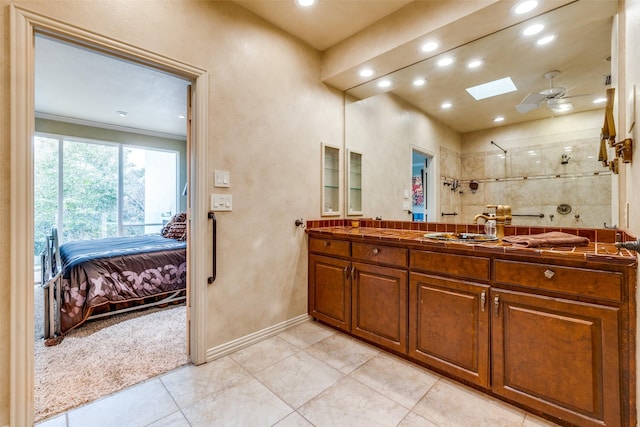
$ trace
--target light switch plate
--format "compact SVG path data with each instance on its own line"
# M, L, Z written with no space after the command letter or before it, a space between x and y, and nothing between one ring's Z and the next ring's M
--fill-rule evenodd
M211 193L211 211L232 211L232 194L221 194Z
M214 170L214 187L226 187L226 188L230 187L230 175L229 171L218 170Z

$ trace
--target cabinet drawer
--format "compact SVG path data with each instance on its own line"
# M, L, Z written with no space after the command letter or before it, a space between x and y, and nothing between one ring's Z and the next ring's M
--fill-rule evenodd
M367 262L377 263L402 267L407 267L408 249L403 248L392 247L381 245L357 243L353 243L352 248L352 257L355 259Z
M579 296L584 296L615 301L622 301L622 291L623 277L622 273L601 271L544 264L527 263L503 260L495 260L495 283L500 284L513 285L545 290Z
M351 253L351 246L349 241L338 240L332 239L310 238L309 243L309 250L312 252L330 255L349 257Z
M421 251L411 251L410 260L410 269L416 270L472 279L489 281L490 277L490 262L489 258L435 252Z

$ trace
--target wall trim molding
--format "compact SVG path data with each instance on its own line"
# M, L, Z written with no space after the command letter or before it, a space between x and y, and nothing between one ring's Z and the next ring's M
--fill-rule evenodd
M193 110L187 137L190 187L188 206L189 218L188 259L188 329L189 351L193 364L206 363L207 277L210 255L207 250L195 250L191 248L208 248L208 198L207 191L208 101L208 71L102 35L36 13L15 5L10 5L10 138L11 142L10 211L11 230L10 239L10 332L9 427L21 427L33 425L34 381L34 323L33 287L23 285L33 282L34 261L33 250L33 162L32 141L34 133L35 114L34 99L35 91L34 40L36 33L44 34L120 58L152 67L185 78L192 82L191 103Z
M228 342L222 345L208 349L207 352L207 363L222 357L276 335L299 324L309 321L311 318L307 313L288 320L245 336Z

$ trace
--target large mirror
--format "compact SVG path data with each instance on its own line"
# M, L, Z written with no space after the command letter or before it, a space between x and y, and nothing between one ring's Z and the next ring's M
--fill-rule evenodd
M432 222L471 223L476 214L486 212L488 203L512 205L514 225L533 226L600 227L612 225L612 218L616 218L617 177L598 158L606 89L611 87L611 44L616 2L580 0L559 8L348 90L346 96L346 149L362 153L362 211L365 216L396 220L426 220ZM442 66L437 63L444 58L452 58L452 64ZM525 35L534 30L533 24L540 24L543 29L535 34ZM537 42L549 35L547 44Z

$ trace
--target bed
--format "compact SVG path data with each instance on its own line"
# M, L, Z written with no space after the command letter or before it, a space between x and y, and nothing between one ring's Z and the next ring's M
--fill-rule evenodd
M184 225L178 225L178 231L170 225L177 222L172 219L163 229L162 235L151 235L128 237L117 237L93 240L77 240L59 245L55 226L47 237L46 246L41 256L42 264L42 285L45 289L44 296L44 334L45 340L60 338L89 319L180 301L186 299L186 234Z

